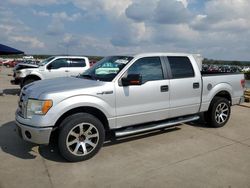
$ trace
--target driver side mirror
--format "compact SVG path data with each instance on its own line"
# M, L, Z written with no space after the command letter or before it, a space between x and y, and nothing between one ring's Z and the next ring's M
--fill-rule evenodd
M121 82L123 86L136 85L141 85L142 83L142 78L140 74L131 74L127 75L127 77L123 77L121 80Z
M51 70L53 68L52 64L49 64L47 67L48 70Z

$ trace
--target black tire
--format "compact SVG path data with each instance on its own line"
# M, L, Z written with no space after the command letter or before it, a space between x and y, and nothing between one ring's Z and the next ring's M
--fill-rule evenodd
M230 117L231 111L231 107L229 102L226 98L218 97L214 97L214 98L211 103L208 111L204 113L204 118L206 122L207 120L208 125L215 128L223 127L228 121Z
M31 78L27 78L29 79L25 79L21 84L21 88L22 88L27 85L35 81L36 81L38 80Z
M89 159L96 155L102 146L105 138L105 132L103 124L94 116L90 114L86 113L78 113L69 116L62 122L60 126L58 142L59 150L62 156L67 160L73 162L88 160ZM80 129L83 129L82 133L81 134Z

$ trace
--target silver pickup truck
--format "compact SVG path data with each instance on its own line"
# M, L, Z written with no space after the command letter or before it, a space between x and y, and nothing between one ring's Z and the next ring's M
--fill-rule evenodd
M116 137L120 137L152 130L160 129L199 119L198 113L203 112L207 123L213 127L223 127L230 118L230 107L243 101L244 78L243 74L205 74L201 72L201 58L196 55L180 53L145 53L131 56L112 56L104 58L78 77L56 78L52 80L37 81L26 86L21 90L19 104L16 113L16 121L18 132L23 139L38 144L49 144L53 131L59 131L58 142L59 150L63 157L70 161L80 161L89 159L97 153L105 140L105 132L112 131Z

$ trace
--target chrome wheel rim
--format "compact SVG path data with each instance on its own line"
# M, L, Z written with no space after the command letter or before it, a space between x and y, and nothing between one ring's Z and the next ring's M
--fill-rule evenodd
M96 127L93 125L89 123L80 123L82 124L78 124L72 128L69 132L67 136L66 143L67 149L73 154L79 156L84 156L92 152L96 147L98 143L99 139L99 133Z
M225 103L221 103L216 107L215 114L215 119L218 124L222 124L223 123L227 120L229 113L229 106Z

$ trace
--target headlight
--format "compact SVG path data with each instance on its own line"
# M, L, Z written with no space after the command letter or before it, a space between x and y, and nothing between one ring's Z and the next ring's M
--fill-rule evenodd
M16 73L15 77L19 78L20 76L21 78L22 72L20 71L16 71Z
M33 115L45 115L52 106L53 105L52 100L38 100L30 99L28 100L27 109L27 118L32 118Z

